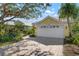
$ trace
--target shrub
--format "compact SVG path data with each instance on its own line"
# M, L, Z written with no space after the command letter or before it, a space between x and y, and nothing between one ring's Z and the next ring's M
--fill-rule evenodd
M7 25L6 27L2 28L1 27L0 34L0 42L9 42L12 41L10 42L17 41L21 40L22 36L23 36L21 31L15 27L13 26Z
M34 29L27 29L23 26L26 26L24 24L20 22L16 22L15 25L10 25L0 24L0 42L8 42L12 41L10 42L17 41L21 40L24 35L30 35L34 37Z
M15 37L15 39L14 37L15 41L18 41L22 39L23 35L22 33L18 33Z
M14 41L18 41L22 39L23 35L21 33L15 32L17 33L10 33L2 35L2 37L0 34L0 42L7 42Z
M28 29L27 34L31 36L29 37L36 37L35 34L35 29L33 28L29 30Z
M36 36L32 34L32 35L29 36L31 37L36 37Z
M79 33L77 33L73 35L71 39L72 40L72 44L73 42L74 44L79 45Z
M4 34L6 35L0 36L0 41L2 42L6 42L13 41L14 36L13 36L9 34Z

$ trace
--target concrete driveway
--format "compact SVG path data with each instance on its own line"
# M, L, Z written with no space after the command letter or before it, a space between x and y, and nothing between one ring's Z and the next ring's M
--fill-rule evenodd
M64 41L64 38L52 38L40 37L36 37L34 38L30 38L28 39L33 40L40 43L47 45L63 45Z
M49 51L55 55L53 56L63 56L63 45L64 39L56 38L50 38L40 37L37 37L33 38L29 38L25 39L20 42L15 43L11 46L12 48L14 44L14 47L17 47L14 49L10 50L10 52L16 50L16 48L18 48L17 46L18 44L19 48L25 49L24 48L30 45L31 45L35 46L33 48L37 47L37 46L41 48L42 50ZM6 48L2 49L1 47L0 49L0 54L1 56L5 55L4 52L5 49L6 51ZM4 46L7 47L9 46ZM24 47L23 48L23 46L24 46ZM29 47L29 49L30 49L30 48Z
M28 38L31 40L38 42L47 46L48 47L43 49L47 50L45 49L50 49L55 55L56 56L63 56L63 50L64 38L49 38L41 37L37 37L35 38ZM43 48L43 47L42 46L42 48Z

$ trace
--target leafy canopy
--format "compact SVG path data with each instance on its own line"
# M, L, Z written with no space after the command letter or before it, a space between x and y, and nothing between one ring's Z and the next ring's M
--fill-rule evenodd
M59 17L62 18L68 18L66 17L76 18L78 15L79 9L77 5L73 3L66 3L64 4L65 3L61 4L61 7L59 11Z
M41 16L48 6L51 6L51 4L37 3L29 3L31 4L27 3L3 3L5 4L0 4L0 22L4 21L2 22L10 21L12 19L16 17L19 18L28 18L26 19L32 18L36 18L40 16ZM5 18L8 17L13 17L9 19L5 21L6 20L2 20Z

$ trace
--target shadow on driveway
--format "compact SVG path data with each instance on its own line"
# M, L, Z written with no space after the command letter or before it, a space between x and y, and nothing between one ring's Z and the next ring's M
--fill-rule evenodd
M29 39L43 44L48 45L63 45L64 41L64 38L52 38L40 37L36 37L34 38L33 37L29 38Z
M4 49L0 48L0 56L4 56L5 52L4 54Z

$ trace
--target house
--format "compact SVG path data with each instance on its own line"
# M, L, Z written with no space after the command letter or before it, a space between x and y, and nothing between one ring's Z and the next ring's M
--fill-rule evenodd
M63 22L53 17L47 16L47 17L40 21L35 23L33 23L33 27L34 25L36 29L35 30L35 35L39 37L44 37L57 38L64 38L69 35L69 31L68 27L67 22Z

